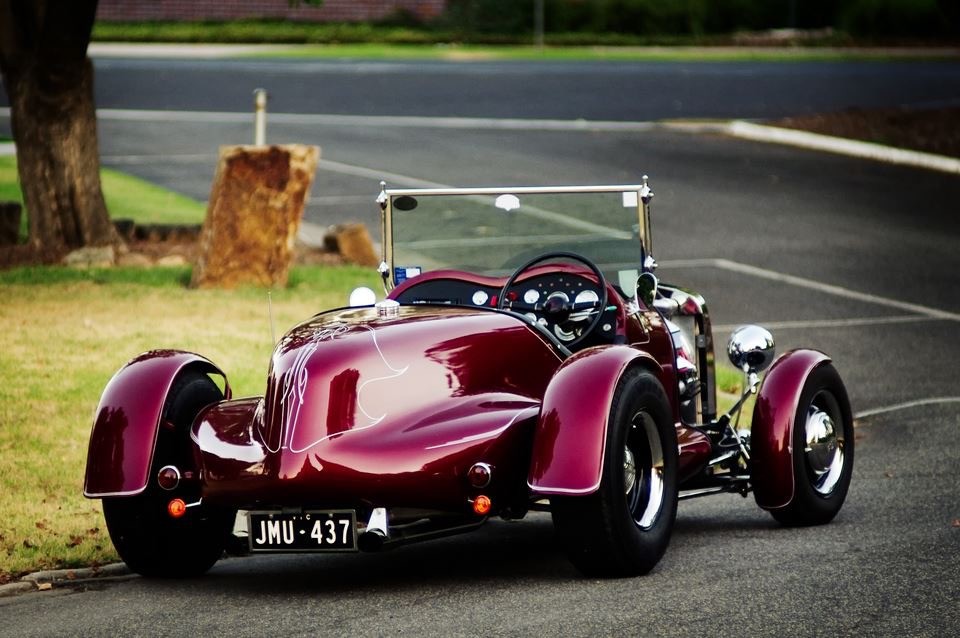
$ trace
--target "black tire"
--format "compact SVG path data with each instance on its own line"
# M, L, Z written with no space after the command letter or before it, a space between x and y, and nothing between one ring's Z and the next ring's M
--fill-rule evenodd
M847 494L852 475L854 456L854 436L852 415L848 397L843 383L834 367L828 363L814 369L804 384L794 421L793 436L793 455L794 497L787 506L769 512L781 524L789 526L808 526L829 523L841 509ZM808 431L818 435L812 445L808 445Z
M189 430L195 418L204 407L221 400L223 395L215 383L206 375L197 371L187 371L179 377L172 388L165 406L162 421L171 424L172 428L160 426L149 483L145 491L136 496L107 498L102 501L108 531L115 548L123 561L135 572L147 577L184 577L200 575L210 569L222 554L234 521L235 512L201 505L189 508L187 514L179 519L170 518L165 509L172 498L178 497L189 503L200 500L196 487L179 487L173 491L164 491L154 481L157 471L165 465L175 464L182 470L193 466L189 441Z
M595 493L587 496L550 498L555 527L569 559L583 575L599 577L621 577L645 574L657 564L668 546L676 516L678 491L677 473L678 453L676 432L667 395L657 377L645 369L628 370L619 382L611 407L600 486ZM632 454L635 479L630 482L628 466Z

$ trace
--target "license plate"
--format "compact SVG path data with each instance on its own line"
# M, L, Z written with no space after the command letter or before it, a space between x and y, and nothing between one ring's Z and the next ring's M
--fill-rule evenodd
M339 511L309 511L297 513L290 513L274 511L252 511L248 513L248 526L251 552L321 552L356 551L356 514L351 510Z

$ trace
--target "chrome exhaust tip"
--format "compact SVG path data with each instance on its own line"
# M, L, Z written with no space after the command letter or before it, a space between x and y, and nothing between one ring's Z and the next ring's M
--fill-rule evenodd
M368 521L364 532L359 535L358 540L358 547L361 551L368 552L372 552L379 551L389 539L389 535L387 519L387 512L385 508L374 508Z
M380 551L387 540L387 536L380 530L369 530L359 535L358 540L358 548L364 552L375 552Z

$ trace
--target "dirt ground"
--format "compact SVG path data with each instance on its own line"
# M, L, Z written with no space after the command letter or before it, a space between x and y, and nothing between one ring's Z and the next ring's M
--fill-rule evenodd
M960 107L931 109L852 109L840 112L788 118L767 122L772 125L803 130L828 135L848 138L953 157L960 158Z

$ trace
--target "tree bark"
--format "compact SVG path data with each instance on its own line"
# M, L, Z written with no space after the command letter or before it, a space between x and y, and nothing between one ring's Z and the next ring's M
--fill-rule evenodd
M5 24L0 33L0 65L11 106L12 127L17 150L18 169L25 207L28 213L29 243L47 262L74 248L118 243L119 239L111 223L102 194L95 110L93 98L93 66L86 54L96 10L97 0L0 0L0 16Z

